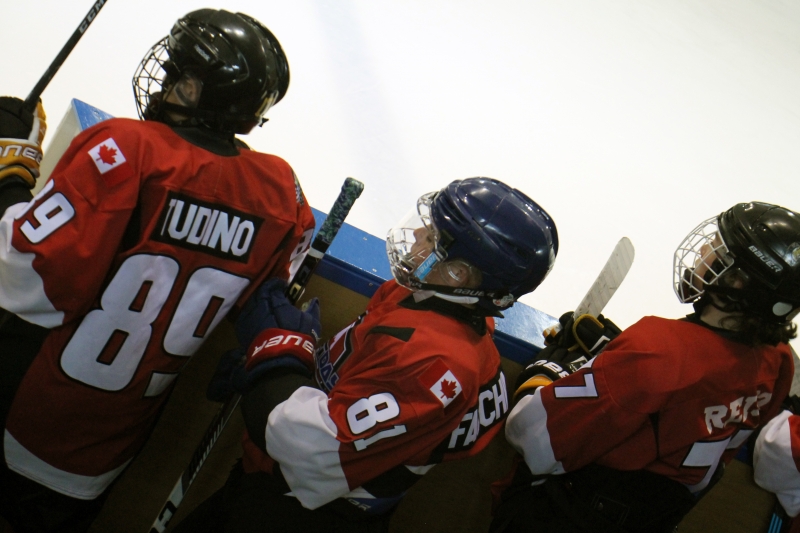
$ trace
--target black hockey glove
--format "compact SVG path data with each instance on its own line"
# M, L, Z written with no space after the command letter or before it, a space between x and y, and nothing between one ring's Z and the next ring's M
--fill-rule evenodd
M571 350L555 344L546 347L535 356L536 361L526 367L520 374L517 379L513 398L515 402L525 395L534 393L536 389L549 384L576 371L589 360L580 349Z
M609 342L622 332L610 319L605 318L602 314L597 317L585 314L573 319L573 311L562 314L559 320L561 327L556 333L551 329L545 331L545 344L549 346L556 345L571 350L580 350L582 354L591 359L601 352Z
M7 179L13 179L25 184L30 188L34 187L39 174L39 168L42 157L41 145L46 131L46 122L45 115L41 102L37 106L33 113L25 109L21 99L13 97L0 97L0 180Z

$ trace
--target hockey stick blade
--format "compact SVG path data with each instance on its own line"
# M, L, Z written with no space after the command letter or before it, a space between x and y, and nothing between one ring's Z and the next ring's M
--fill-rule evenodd
M583 299L575 309L573 315L576 318L586 313L596 317L600 314L625 278L634 260L635 252L633 245L628 237L621 237L603 268Z
M24 108L32 111L36 108L39 98L49 83L53 78L67 57L86 31L108 0L95 0L89 11L42 76L24 102Z
M287 292L287 296L292 303L297 303L302 294L315 269L338 233L355 201L363 190L364 184L352 178L346 178L340 193L312 243L308 253L297 271ZM237 393L224 403L206 431L200 443L193 453L190 463L178 479L150 529L150 533L163 533L174 515L222 432L228 421L235 411L241 398Z

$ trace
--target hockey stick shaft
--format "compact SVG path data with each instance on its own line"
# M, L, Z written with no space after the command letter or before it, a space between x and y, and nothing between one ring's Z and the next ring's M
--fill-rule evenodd
M76 29L47 69L26 99L24 103L24 107L31 111L35 109L39 99L44 90L55 75L67 57L86 31L104 5L106 4L107 0L95 0L94 4Z
M292 303L296 303L300 298L314 270L322 258L338 232L355 201L360 195L364 187L363 183L348 177L343 184L338 197L312 243L308 253L303 262L297 271L286 294Z
M287 292L287 296L292 303L297 303L318 264L338 233L355 201L360 195L364 187L363 182L347 177L336 200L311 245L308 253L297 271ZM230 418L238 406L241 396L236 394L224 403L206 431L201 441L195 450L187 467L177 481L150 529L150 533L163 533L208 456Z

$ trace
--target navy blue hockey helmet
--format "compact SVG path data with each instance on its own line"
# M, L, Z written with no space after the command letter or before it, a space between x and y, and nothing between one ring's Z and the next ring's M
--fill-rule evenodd
M169 111L189 117L189 124L198 124L217 130L236 133L247 133L255 126L264 123L264 114L287 93L289 82L289 68L287 59L277 39L264 25L246 14L212 9L201 9L189 13L176 22L168 35L154 45L142 61L133 78L133 85L139 116L145 119L164 120L164 113ZM165 91L173 90L178 82L187 77L197 86L198 100L179 98L181 104L163 101Z
M718 294L724 301L724 310L755 315L776 323L790 321L800 308L800 215L786 208L762 202L739 203L724 212L701 223L684 241L676 252L674 275L676 293L682 302L695 302L707 292Z
M509 307L521 296L534 290L545 278L553 267L558 249L558 237L554 221L544 209L523 193L495 179L478 177L454 181L441 190L421 196L415 211L388 233L387 248L394 276L402 285L419 290L431 290L441 297L465 303L477 303L492 313ZM441 262L451 263L459 259L478 271L477 282L467 287L454 288L431 284L425 280L435 264ZM419 228L424 228L434 252L415 258L419 245Z

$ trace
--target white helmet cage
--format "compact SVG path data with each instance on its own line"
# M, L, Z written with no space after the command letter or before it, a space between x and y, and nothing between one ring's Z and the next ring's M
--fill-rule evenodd
M705 287L719 282L721 276L727 272L733 265L733 258L719 231L717 215L702 222L693 230L689 234L678 247L674 255L673 268L673 286L678 299L683 303L690 303L699 299L705 292Z
M386 240L387 254L393 275L399 284L417 291L436 265L447 260L448 255L442 234L436 227L430 215L430 207L439 190L422 195L417 201L417 205L388 232ZM456 283L460 283L469 279L480 280L481 272L467 261L461 259L448 262L442 272ZM462 303L475 303L478 299L473 297L436 294L440 297ZM426 230L424 236L425 240L419 241L423 235L418 232L422 229ZM449 263L458 263L459 269Z
M411 210L388 232L386 242L387 252L392 272L395 278L401 285L408 286L410 279L414 278L421 283L436 263L447 258L446 251L438 245L440 236L438 231L433 224L430 215L430 205L438 191L422 195L418 200L416 207ZM427 237L431 242L431 246L426 246L419 242L415 233L422 228L427 229Z

